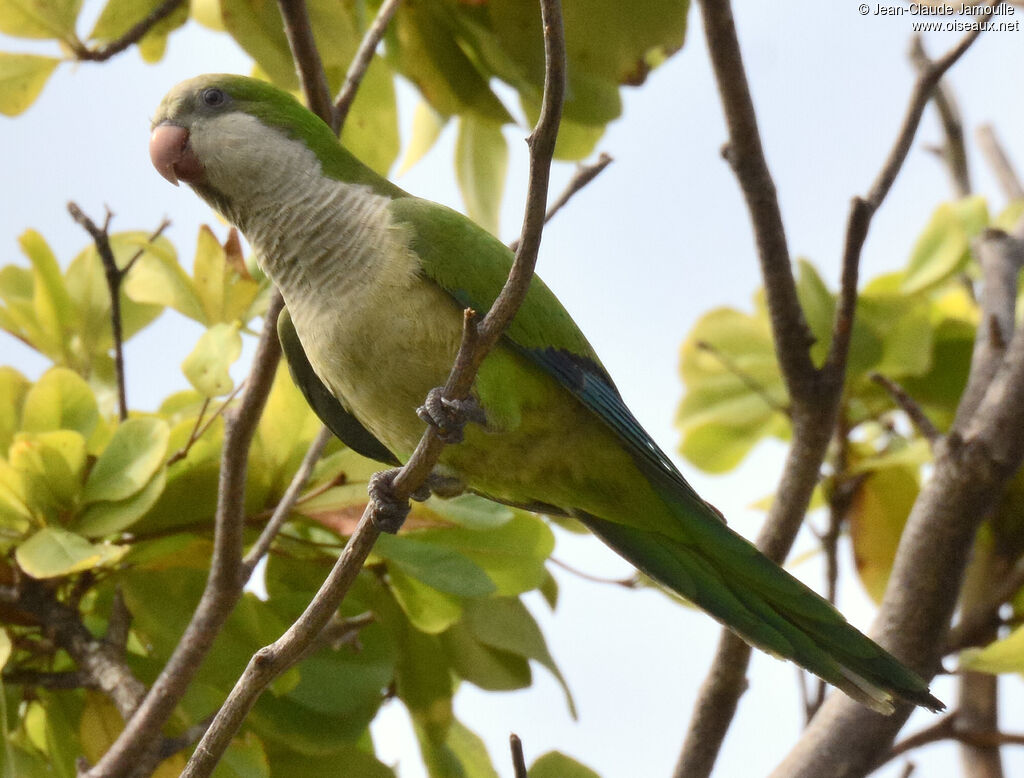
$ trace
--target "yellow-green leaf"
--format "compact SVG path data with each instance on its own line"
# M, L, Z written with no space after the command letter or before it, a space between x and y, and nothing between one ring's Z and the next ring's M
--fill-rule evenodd
M560 752L550 751L538 758L530 767L528 773L528 778L601 778L596 772Z
M974 648L963 651L960 656L959 661L960 666L965 669L995 674L1004 673L1024 673L1024 627L1017 627L1005 638L996 641L981 649Z
M119 425L111 440L100 456L88 477L83 496L85 503L122 500L141 491L161 466L166 452L170 433L167 424L161 418L131 418Z
M115 564L130 549L126 546L118 546L111 544L93 544L79 535L56 527L46 527L17 547L15 554L15 559L24 572L35 578L43 579L66 575L98 567Z
M90 35L91 40L107 42L119 39L133 27L145 18L161 4L163 0L108 0ZM189 11L188 4L184 3L147 31L138 44L140 53L145 61L152 63L162 58L168 35L187 20Z
M207 397L215 397L229 393L235 386L228 369L241 356L242 342L238 322L230 324L222 323L215 324L201 336L194 349L184 360L181 367L185 376L196 390Z
M206 324L203 308L192 282L182 269L173 246L163 237L152 243L148 243L148 236L142 233L121 233L110 237L112 247L119 256L120 250L132 253L143 248L143 253L126 276L123 288L128 297L137 302L167 306L202 324ZM118 266L123 267L118 255Z
M0 669L2 669L6 664L11 654L13 646L9 635L6 630L0 630Z
M17 116L26 110L37 98L60 61L55 58L31 54L19 54L0 52L0 113L10 117Z
M25 398L22 416L22 430L36 432L63 429L75 430L88 440L100 421L98 404L91 388L78 374L66 368L58 367L49 370L29 390Z
M36 39L59 39L66 40L74 34L75 23L81 6L81 0L0 0L0 32L16 37Z
M131 526L153 506L162 493L166 483L166 468L160 468L142 490L121 501L101 501L90 503L72 526L75 531L87 537L99 537L119 532Z
M972 196L953 203L944 203L938 207L916 243L904 275L902 290L907 293L923 290L948 278L966 265L970 250L970 240L980 233L989 220L986 200L980 196Z
M869 595L877 602L881 600L889 577L899 541L908 516L919 491L916 467L895 466L873 471L861 484L857 491L849 512L850 530L856 566L862 582Z
M508 163L508 147L499 124L467 115L460 119L455 154L456 174L461 193L469 216L481 226L493 234L498 234L500 209Z
M399 176L403 175L419 162L437 141L446 123L446 118L436 111L424 100L420 100L415 108L412 121L411 136L406 147L406 151L398 172Z
M6 452L12 441L14 432L19 428L24 400L30 387L30 382L20 372L9 366L1 366L0 371L0 457Z

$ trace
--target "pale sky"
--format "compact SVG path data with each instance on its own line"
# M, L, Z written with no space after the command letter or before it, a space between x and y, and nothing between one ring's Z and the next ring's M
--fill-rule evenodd
M634 412L667 452L679 444L671 422L682 391L677 369L678 347L699 315L725 304L746 309L760 281L746 212L731 172L718 155L725 131L695 8L686 47L638 89L625 92L625 112L597 147L615 157L613 165L557 218L545 235L538 268L591 340ZM668 776L675 761L692 705L720 633L713 620L653 592L633 592L585 582L555 569L562 591L557 614L552 618L538 597L527 598L575 695L580 717L572 722L557 684L537 666L533 688L518 693L484 693L465 684L455 703L458 717L484 738L501 776L511 776L506 737L514 730L524 741L528 762L550 749L561 749L609 778ZM785 3L737 3L735 10L768 160L776 180L793 255L811 258L834 286L849 199L867 191L895 136L914 77L906 56L913 19L859 14L857 4L790 0ZM0 165L7 195L0 213L0 259L22 263L15 239L28 226L41 230L65 265L87 242L65 212L69 198L97 219L107 203L117 215L112 229L153 229L166 214L175 222L167 234L189 264L198 225L214 218L189 190L172 188L150 168L147 152L149 116L170 85L204 71L249 72L250 62L229 39L190 25L172 36L165 61L145 66L133 49L105 65L61 66L34 107L17 120L0 119ZM757 653L747 691L718 765L717 776L753 776L767 773L789 749L802 723L793 667ZM1024 70L1024 32L984 34L950 76L971 137L978 124L991 122L1024 172L1024 106L1018 94ZM862 279L902 266L935 205L952 196L945 171L925 146L942 139L930 109L909 159L867 238ZM128 344L129 401L147 409L186 384L177 367L200 333L197 326L169 313L157 326ZM768 444L727 476L707 477L681 461L686 477L746 535L753 536L763 516L747 507L773 490L784 454L781 446ZM418 195L460 207L451 161L451 130L427 159L397 183ZM379 754L406 778L423 776L411 730L400 706L393 704L373 727ZM630 568L596 541L560 535L556 557L597 575L625 576ZM512 152L501 237L517 236L525 185L525 129L506 129ZM868 627L873 612L854 577L846 546L840 607L860 627ZM959 775L955 747L943 745L913 754L921 776ZM2 359L35 378L45 363L9 338L0 336ZM1000 192L973 146L970 150L974 185L996 211L1004 205ZM927 51L938 57L958 36L939 32L926 38ZM813 558L794 570L814 586L822 581L820 558ZM1019 723L1024 693L1018 678L1003 681ZM401 102L404 138L416 97L406 87ZM28 42L0 38L0 50L40 50ZM950 704L954 687L940 679L933 691ZM1007 749L1009 770L1024 770L1024 757ZM562 165L551 187L557 193L572 171ZM929 713L917 713L910 732L935 720ZM806 531L798 550L813 547ZM899 763L878 775L899 775Z

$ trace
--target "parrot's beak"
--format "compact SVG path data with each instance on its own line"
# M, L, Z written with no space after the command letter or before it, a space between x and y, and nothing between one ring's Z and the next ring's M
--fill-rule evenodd
M202 164L191 148L188 128L164 122L155 127L151 134L149 149L152 163L156 170L168 181L177 186L180 179L188 183L197 183L203 180L205 172Z

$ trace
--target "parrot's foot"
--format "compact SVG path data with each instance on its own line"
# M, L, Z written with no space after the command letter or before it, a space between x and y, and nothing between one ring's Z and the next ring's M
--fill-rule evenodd
M486 424L486 415L477 401L471 397L463 400L451 400L443 397L442 389L436 387L428 392L424 405L416 409L419 418L436 429L441 440L447 444L455 444L463 441L463 430L466 423L471 421L480 424Z
M368 492L372 507L371 520L380 531L391 534L397 533L403 524L411 508L409 501L398 498L394 490L394 480L401 469L395 468L374 473L370 478L368 484ZM430 491L425 485L412 494L411 498L421 501L429 497Z

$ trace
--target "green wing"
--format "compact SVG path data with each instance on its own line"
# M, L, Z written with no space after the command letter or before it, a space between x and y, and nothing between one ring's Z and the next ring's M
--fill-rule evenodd
M504 335L505 342L547 372L614 430L646 473L706 506L628 409L593 349L561 303L540 278L534 277L525 300ZM496 238L459 213L436 203L416 198L399 198L389 206L395 221L411 230L411 246L420 259L424 273L445 290L463 307L470 307L483 314L490 308L506 280L514 258L512 252Z
M278 320L278 334L293 380L300 389L309 404L324 424L348 447L366 457L395 466L400 464L397 457L362 425L342 404L319 379L309 361L296 332L288 310L283 308Z

